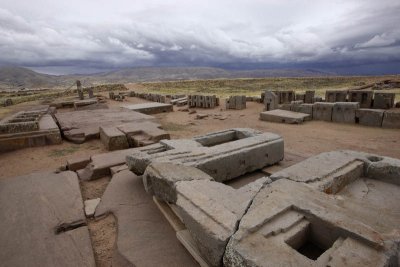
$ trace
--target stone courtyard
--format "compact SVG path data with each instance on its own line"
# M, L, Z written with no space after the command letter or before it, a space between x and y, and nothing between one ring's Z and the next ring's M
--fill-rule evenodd
M4 266L400 266L400 151L399 112L391 95L378 92L328 91L324 99L315 96L312 90L304 92L265 90L260 97L229 96L222 107L216 96L143 94L131 90L127 92L91 94L90 101L80 100L70 107L41 105L31 108L24 107L0 120L0 227L0 263ZM86 101L83 108L77 108L79 101Z

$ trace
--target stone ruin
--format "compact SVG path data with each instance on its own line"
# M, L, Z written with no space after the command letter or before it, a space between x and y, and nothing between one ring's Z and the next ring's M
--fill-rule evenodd
M78 179L90 179L115 173L93 215L97 219L112 212L117 219L117 236L113 256L113 265L135 266L151 262L150 266L167 264L185 266L193 264L181 251L182 247L171 241L175 236L167 233L165 222L144 192L143 187L159 207L166 206L179 223L175 222L176 237L182 242L191 237L190 252L204 266L398 266L400 241L400 160L366 153L351 151L336 151L319 154L268 176L259 177L249 183L234 187L230 182L245 174L279 162L284 158L284 141L279 135L241 128L211 133L191 139L162 140L155 144L96 155L84 160L68 163L69 171L58 173L39 173L1 180L0 214L15 214L0 220L0 239L5 241L0 257L6 265L14 266L33 261L42 265L56 265L67 260L74 266L95 266ZM163 256L153 258L154 254L161 255L172 253L172 262L162 262ZM15 222L26 222L33 227L26 228L14 227ZM22 251L16 257L14 250ZM44 250L43 245L52 244Z
M105 109L101 110L88 110L58 113L55 116L65 139L69 141L79 144L91 139L100 139L101 127L103 130L102 141L108 149L114 150L121 146L126 147L126 142L131 146L132 144L143 145L168 135L164 130L160 129L160 125L156 123L154 117L137 112L124 109ZM115 140L124 140L123 135L126 139L123 146ZM121 133L121 128L123 133Z
M127 165L136 174L143 174L148 164L152 162L169 162L198 168L211 176L216 180L222 182L252 171L259 169L267 165L271 165L283 159L283 139L278 135L270 133L264 133L251 129L231 129L223 131L216 132L190 139L168 140L162 140L157 144L148 146L142 150L139 150L127 156Z
M31 110L22 111L8 117L7 117L0 121L0 152L9 151L22 148L47 145L58 144L62 142L60 131L52 116L53 110L47 106L42 106Z
M153 144L161 140L166 139L170 139L170 135L162 129L161 125L150 121L146 121L142 122L138 122L126 123L114 126L100 126L100 138L102 142L109 151L116 150L125 149L131 147L139 147L148 145Z
M226 100L226 109L232 109L241 110L246 108L246 96L242 95L244 96L231 96L227 99Z
M213 108L217 106L219 106L219 98L218 98L214 95L188 95L188 106L191 108L197 107L200 108Z
M241 219L237 231L231 236L223 257L224 266L397 266L399 262L399 211L400 160L352 151L338 151L320 154L272 175L255 196L245 215Z
M262 178L236 189L222 183L246 173L280 161L283 156L283 140L275 134L258 132L250 129L231 129L188 140L169 140L143 149L135 149L126 158L128 168L135 173L142 176L144 186L147 192L168 203L175 211L186 227L203 259L211 266L271 266L311 266L353 266L357 263L367 266L390 266L399 262L398 254L400 238L398 222L400 218L398 205L400 189L400 160L369 154L350 151L342 151L323 153L266 177Z
M281 103L277 94L271 90L264 93L264 101L265 111L260 114L260 119L265 121L291 123L301 123L307 120L319 120L343 123L356 123L367 126L391 128L400 128L400 114L399 110L389 109L394 106L395 93L389 93L375 92L368 90L350 90L349 92L336 90L336 91L328 90L326 93L327 102L320 102L306 103L302 100L291 101L290 103ZM315 101L316 97L309 93L309 98ZM371 107L372 104L374 109L364 107ZM347 95L350 99L347 103ZM337 101L342 100L342 102Z

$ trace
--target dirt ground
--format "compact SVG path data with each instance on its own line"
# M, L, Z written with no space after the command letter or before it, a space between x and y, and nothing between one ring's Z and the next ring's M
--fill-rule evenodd
M171 134L171 138L188 138L214 131L230 128L252 128L267 132L277 133L283 136L285 144L285 152L305 158L327 151L346 149L368 152L391 157L400 158L400 130L368 127L352 124L342 124L318 121L312 121L299 125L292 125L259 121L259 113L264 109L262 104L248 101L246 110L225 110L224 105L210 110L202 109L195 109L197 113L191 114L186 111L179 111L182 107L174 107L174 112L164 113L155 115L166 130ZM87 156L102 153L106 151L99 140L94 140L78 145L64 141L59 145L29 148L0 154L0 178L16 176L38 171L55 170L59 167L66 164L66 159L78 156ZM110 266L113 248L116 235L116 224L114 216L110 215L100 220L88 220L88 224L94 249L97 266ZM112 177L105 177L94 181L80 182L83 200L101 197ZM123 103L142 103L147 101L137 98L128 98ZM122 103L109 100L108 104L110 108L117 107ZM21 105L17 105L3 113L4 114L21 109ZM209 114L205 119L196 120L196 114Z

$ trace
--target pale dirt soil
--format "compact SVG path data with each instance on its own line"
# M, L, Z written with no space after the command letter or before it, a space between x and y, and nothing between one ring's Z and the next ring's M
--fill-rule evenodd
M263 109L263 105L259 103L248 102L246 110L225 110L224 105L211 110L201 109L196 109L197 113L193 114L177 110L181 107L174 107L174 112L158 114L154 115L171 135L171 138L188 138L214 131L236 127L246 127L280 134L285 140L285 150L291 157L298 155L299 158L306 158L322 152L343 149L348 149L374 153L381 155L400 158L400 130L367 127L358 125L350 125L316 121L307 122L301 125L292 125L266 122L258 120L259 114ZM36 171L54 170L60 166L65 165L67 159L77 156L87 156L105 152L104 148L99 140L93 140L80 145L69 143L65 141L59 145L30 148L0 154L0 178L21 175ZM100 220L88 219L88 224L91 236L97 266L110 266L116 235L116 220L110 215ZM96 181L80 182L83 199L90 199L102 196L111 178L104 177ZM128 98L123 103L142 103L147 101L136 98ZM199 120L194 119L198 113L210 115L206 118ZM108 101L109 107L118 107L122 102ZM220 120L215 115L220 115L226 120ZM21 105L16 105L15 110L21 109ZM3 114L11 112L9 107Z

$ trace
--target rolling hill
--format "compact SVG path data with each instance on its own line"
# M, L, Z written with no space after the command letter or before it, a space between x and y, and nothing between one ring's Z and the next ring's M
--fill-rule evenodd
M76 80L81 80L84 86L89 86L99 84L161 81L189 80L235 78L253 78L276 77L304 77L329 76L333 74L314 70L282 69L246 70L228 70L220 68L204 67L146 67L122 69L109 72L92 74L78 75L51 75L39 73L27 68L17 67L0 67L0 88L63 88L68 87L74 84Z

